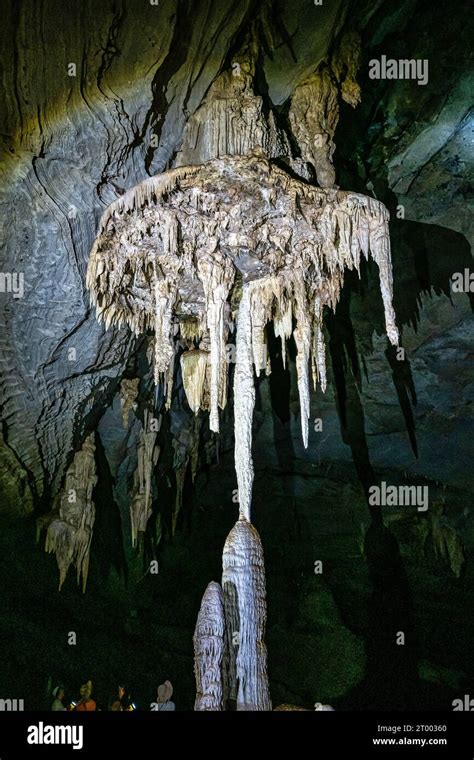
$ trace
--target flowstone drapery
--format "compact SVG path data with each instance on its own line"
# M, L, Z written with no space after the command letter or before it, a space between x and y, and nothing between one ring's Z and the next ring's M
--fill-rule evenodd
M289 155L290 149L288 138L284 131L278 128L273 113L265 108L263 97L255 94L253 86L258 50L247 49L247 55L237 55L233 61L231 69L223 72L214 82L202 104L190 118L186 126L181 149L177 156L175 165L202 164L213 158L231 155L244 155L255 149L261 148L267 157L273 158L283 155Z

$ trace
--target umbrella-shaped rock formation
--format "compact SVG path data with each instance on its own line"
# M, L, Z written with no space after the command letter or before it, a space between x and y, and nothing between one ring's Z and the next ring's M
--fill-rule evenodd
M392 344L399 342L392 302L392 274L387 210L380 202L356 193L315 187L286 173L257 150L245 156L224 156L196 166L183 166L146 180L106 208L88 265L87 282L98 316L107 326L126 324L137 334L154 330L154 382L165 382L169 400L178 340L189 346L180 359L184 387L191 410L209 409L210 430L219 431L219 409L226 405L229 361L226 348L232 326L237 322L234 391L235 463L239 495L239 521L228 536L224 550L222 580L226 626L226 650L223 657L224 700L236 700L237 709L271 710L264 639L266 614L263 554L260 539L250 520L253 477L252 450L252 419L255 400L254 373L270 372L265 340L265 326L272 320L285 359L286 341L293 335L297 350L296 360L303 441L307 447L310 406L310 377L326 389L326 371L323 320L324 306L335 309L341 293L346 268L360 270L361 257L371 256L378 263L387 334ZM204 663L196 663L196 672L202 673Z

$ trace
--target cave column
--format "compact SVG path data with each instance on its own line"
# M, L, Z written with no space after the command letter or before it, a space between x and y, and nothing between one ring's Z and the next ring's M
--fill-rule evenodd
M252 339L252 298L253 282L244 284L238 313L236 347L236 365L234 379L234 408L235 460L239 497L239 518L227 537L224 547L222 585L224 597L226 644L223 665L223 682L224 698L228 707L235 704L237 710L271 711L267 667L267 653L265 643L266 611L266 588L263 549L258 532L250 521L252 490L254 474L252 458L252 423L255 398Z

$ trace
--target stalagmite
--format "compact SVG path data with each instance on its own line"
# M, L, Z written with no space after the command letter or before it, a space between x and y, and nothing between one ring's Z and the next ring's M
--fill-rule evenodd
M76 567L78 585L82 581L82 588L85 592L88 576L90 549L95 518L95 507L91 497L97 481L95 458L94 434L92 432L85 440L81 450L75 454L73 461L67 471L63 490L59 498L59 516L50 522L47 530L45 547L46 553L55 552L59 571L59 589L61 589L71 564Z
M194 668L196 680L196 698L194 707L195 711L223 711L222 663L224 652L224 642L225 627L223 594L220 585L212 581L207 587L202 600L193 639L194 647Z
M226 624L226 647L223 671L225 700L236 701L237 710L271 711L267 669L267 655L265 641L266 611L266 598L265 575L263 552L259 534L251 523L241 518L237 522L229 534L224 546L222 583Z

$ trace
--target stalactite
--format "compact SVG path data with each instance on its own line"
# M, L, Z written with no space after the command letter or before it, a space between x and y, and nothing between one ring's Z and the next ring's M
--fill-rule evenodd
M326 391L327 384L326 367L326 355L323 328L323 304L320 297L316 296L314 302L314 326L312 356L312 367L313 385L316 390L317 382L319 382L323 393Z
M154 374L155 384L159 385L160 375L166 375L171 363L174 358L173 325L173 308L175 304L177 292L176 275L171 274L171 277L160 280L156 277L154 284L154 290L155 312L154 319L155 341L154 364Z
M300 406L300 412L302 435L304 447L307 448L308 444L308 422L310 414L309 362L311 347L311 319L307 311L307 307L304 289L304 283L302 277L295 281L295 314L297 325L293 333L297 352L296 360L297 378Z
M199 452L201 428L201 422L203 421L196 416L193 421L192 438L192 442L189 454L192 482L194 483L196 477L199 461Z
M392 276L387 210L379 201L354 193L313 187L289 176L285 171L270 163L261 152L247 156L216 159L187 173L184 168L172 170L154 186L147 180L135 189L135 199L110 211L95 243L89 263L87 280L98 317L108 325L126 322L135 332L155 328L154 370L156 383L165 380L167 406L171 398L177 340L202 340L198 350L210 352L203 380L204 360L201 354L183 355L184 383L193 411L210 406L210 428L217 432L219 424L218 410L226 404L228 363L226 353L230 315L229 303L234 296L237 271L252 284L251 317L252 362L257 373L269 370L265 339L265 324L274 319L275 334L281 338L283 359L287 360L285 344L293 329L292 318L296 320L294 335L298 349L297 363L303 438L306 446L309 409L309 363L315 380L326 386L324 334L322 324L324 307L335 309L342 289L345 268L360 270L360 256L371 256L378 263L387 334L393 345L399 340L392 303Z
M211 371L210 386L210 429L215 432L219 432L219 425L218 406L224 407L226 402L227 366L225 351L227 333L224 320L228 296L234 277L234 269L230 260L215 252L213 257L208 253L199 258L197 266L200 279L204 288L206 321L209 332L210 346L210 354L209 358Z
M212 581L207 587L201 603L193 639L194 647L194 668L196 680L196 698L194 707L195 711L223 711L223 699L222 666L225 642L224 637L225 629L224 602L222 589L218 583Z
M465 561L464 548L460 538L454 527L449 522L445 514L445 504L444 500L438 500L433 503L430 513L429 525L435 556L448 564L456 577L459 578Z
M251 449L252 445L252 428L253 412L255 401L255 392L253 372L252 335L251 310L251 297L252 283L246 283L243 288L242 297L239 307L236 348L236 362L234 378L234 415L235 447L234 458L237 477L239 501L239 517L246 520L250 521L251 498L253 479L253 466Z
M204 409L204 396L207 366L209 359L209 352L198 349L194 349L183 352L180 359L182 379L187 400L190 408L194 414L198 413L199 409Z
M128 428L128 424L130 411L136 408L136 401L138 394L139 378L130 379L124 378L121 383L120 390L120 396L122 412L123 425L125 429Z
M148 413L145 409L143 426L140 431L137 458L137 466L134 477L130 509L133 548L137 546L139 537L145 533L148 521L152 513L152 482L153 472L159 457L160 449L156 446L157 430L150 430L150 421Z
M171 355L169 361L165 374L165 407L167 411L171 408L172 400L173 387L174 377L174 370L176 355L176 345L173 345L173 350ZM157 386L158 384L157 379L155 374L155 382ZM156 345L156 335L155 337L155 347Z
M181 339L189 341L199 340L202 336L202 325L198 319L191 319L183 319L179 324Z
M360 89L355 78L359 62L360 50L360 39L357 33L351 33L343 37L330 61L321 63L317 70L298 85L293 93L288 116L292 131L301 152L302 160L312 165L316 174L317 181L321 188L334 188L336 179L333 163L335 145L333 140L339 118L339 91L346 102L354 107L360 102Z
M174 467L176 482L176 490L175 501L172 514L172 535L175 536L178 518L182 508L183 496L185 477L188 465L188 458L186 457L185 461L178 467Z
M95 507L91 497L97 481L95 455L94 433L91 433L85 440L80 451L75 454L73 461L67 471L63 490L59 498L59 514L48 526L45 545L46 553L55 552L59 571L59 588L61 590L71 564L75 566L78 584L82 583L82 588L85 593L88 576L90 549L95 518Z
M278 302L274 317L274 329L275 337L280 337L281 343L281 347L283 368L286 368L286 341L291 337L293 329L292 314L292 301L288 298L282 299Z
M184 133L182 146L176 160L176 166L182 166L186 164L201 164L211 159L228 155L243 155L259 147L270 157L289 155L290 151L288 139L284 132L277 127L272 111L265 108L263 98L254 94L253 85L258 48L249 41L246 51L236 56L232 62L231 68L223 72L212 85L205 99L200 106L188 120Z

